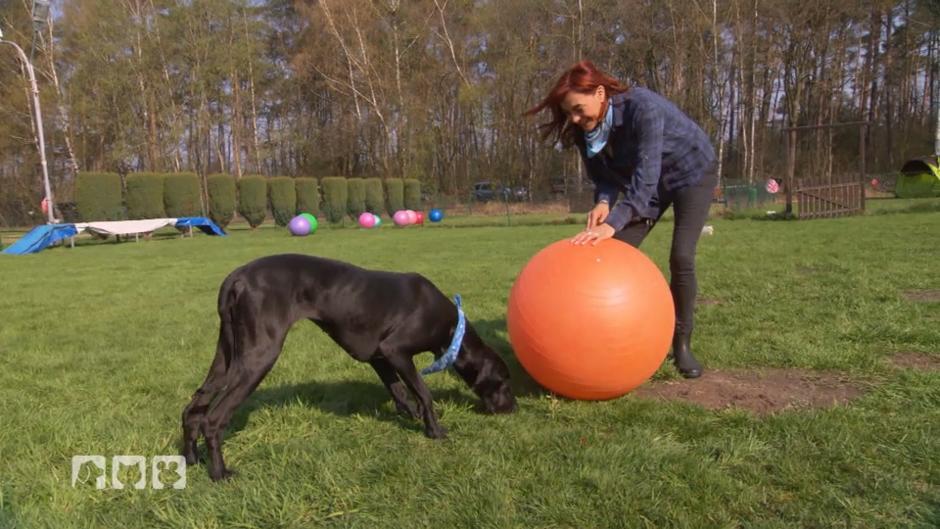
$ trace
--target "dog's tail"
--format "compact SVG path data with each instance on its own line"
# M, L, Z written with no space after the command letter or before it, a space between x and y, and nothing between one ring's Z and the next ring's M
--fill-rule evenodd
M226 371L231 373L233 364L240 363L242 356L240 340L236 336L237 330L240 326L238 306L239 301L247 286L240 278L233 278L220 293L218 304L218 309L221 322L221 338L223 342L223 349L225 356Z

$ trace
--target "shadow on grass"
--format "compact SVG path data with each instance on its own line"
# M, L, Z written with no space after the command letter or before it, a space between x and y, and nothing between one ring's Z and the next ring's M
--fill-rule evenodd
M368 415L378 420L394 423L403 428L417 432L423 432L423 425L421 421L399 415L391 404L391 397L377 376L375 382L361 381L332 381L326 382L314 381L260 389L252 394L235 413L227 430L230 436L242 430L246 425L251 414L258 409L270 407L282 407L292 404L299 404L320 410L337 416L346 417L358 414ZM464 406L472 406L479 410L478 400L469 394L453 389L432 392L434 401L438 405L442 402L454 402Z
M339 416L363 414L372 416L379 420L395 423L403 428L419 432L423 431L423 422L399 415L394 411L388 391L376 375L374 382L353 380L345 381L314 381L260 389L254 392L235 413L227 430L231 436L245 427L251 414L256 410L267 407L280 407L297 403ZM546 392L529 376L513 354L510 344L496 333L506 329L505 319L476 321L472 322L479 335L505 360L510 372L511 386L516 397L542 396ZM434 403L449 402L472 407L479 413L485 413L479 400L470 390L438 389L432 391ZM448 375L458 377L455 373Z

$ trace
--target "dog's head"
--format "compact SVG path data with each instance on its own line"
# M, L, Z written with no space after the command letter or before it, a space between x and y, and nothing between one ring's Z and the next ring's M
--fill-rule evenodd
M480 398L486 411L490 413L510 413L516 410L516 401L509 384L510 374L508 367L500 356L491 348L479 338L472 326L468 324L460 352L454 366L457 372Z

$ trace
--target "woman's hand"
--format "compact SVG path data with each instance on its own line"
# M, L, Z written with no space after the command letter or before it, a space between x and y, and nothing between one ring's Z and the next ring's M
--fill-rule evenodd
M588 214L587 223L587 228L588 230L603 223L609 214L610 210L609 204L606 202L598 202Z
M601 224L587 229L580 233L571 240L572 243L578 245L583 245L589 243L594 245L603 240L611 238L615 232L614 228L608 224Z

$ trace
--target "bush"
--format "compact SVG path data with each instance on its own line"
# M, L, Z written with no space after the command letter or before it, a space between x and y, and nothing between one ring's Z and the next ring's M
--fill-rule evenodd
M421 209L421 184L419 180L415 179L403 179L403 200L405 209L409 209L417 211Z
M157 173L133 173L126 176L126 195L125 200L127 208L127 218L132 219L166 218L164 203L164 175Z
M185 173L172 173L164 175L164 200L165 210L168 217L186 217L202 215L201 196L199 177L194 173L183 172Z
M295 181L297 204L295 212L298 214L303 213L309 213L317 217L320 213L320 196L319 183L315 178L305 177L297 177Z
M385 185L388 202L388 212L391 217L396 211L404 209L403 181L400 179L385 179Z
M295 185L293 179L285 176L271 178L268 181L268 185L271 209L275 222L279 226L286 226L295 215L296 205L296 194Z
M84 172L79 174L76 181L75 196L77 208L81 219L86 222L109 220L121 220L125 218L120 177L117 173L98 173Z
M325 177L320 180L323 186L324 198L324 212L328 220L333 223L340 223L345 216L348 206L348 194L347 179L343 177Z
M230 223L233 218L236 204L236 186L234 176L227 174L215 174L207 176L207 184L209 199L209 216L212 221L224 229Z
M385 202L382 182L380 178L367 178L364 180L365 190L365 210L377 214L381 214L384 209Z
M243 216L253 229L262 224L265 218L267 211L267 186L265 180L262 176L244 176L238 183L239 190L238 205L238 213Z
M361 178L352 178L347 180L348 196L348 212L352 218L356 219L366 209L365 200L365 181Z

